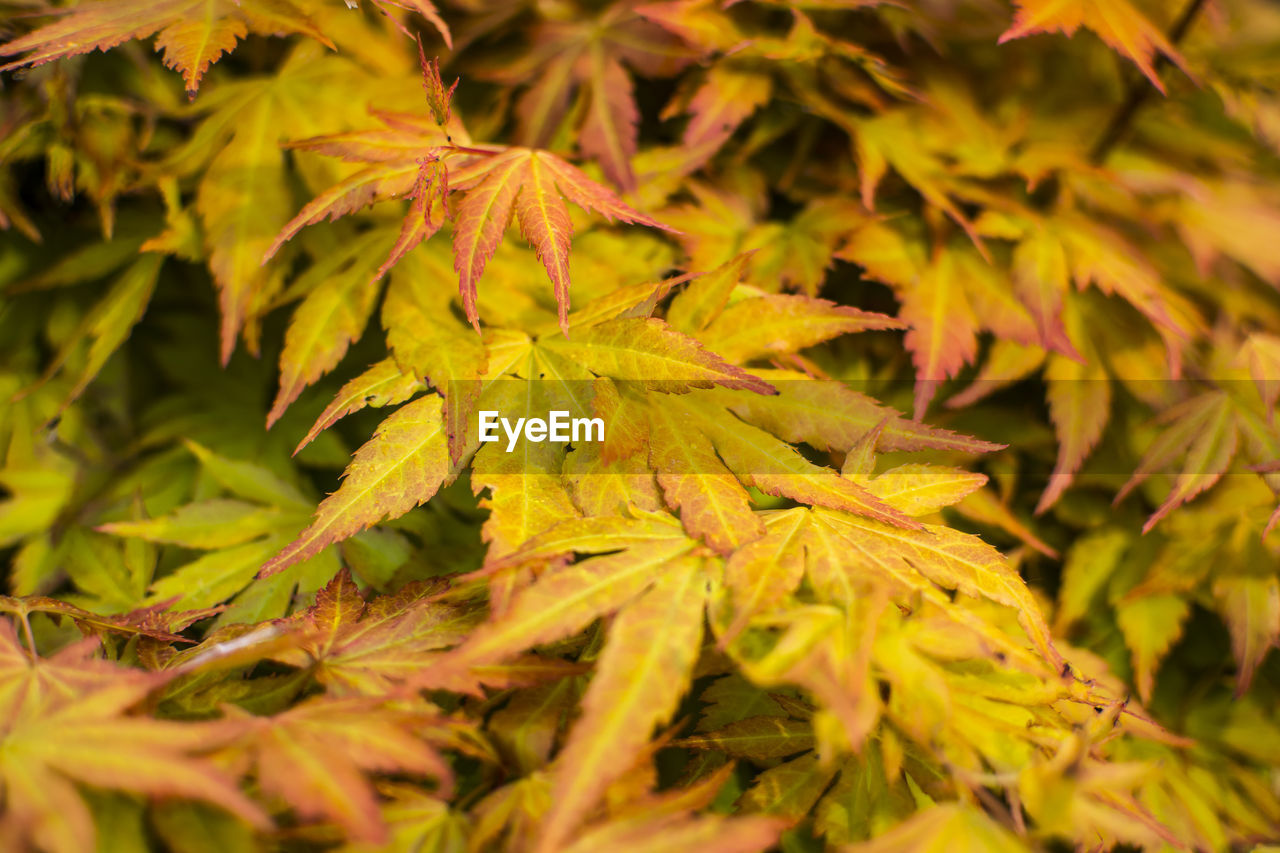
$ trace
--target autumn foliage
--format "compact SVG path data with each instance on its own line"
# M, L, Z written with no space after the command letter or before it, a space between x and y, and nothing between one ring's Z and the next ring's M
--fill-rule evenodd
M391 851L574 853L877 851L1250 850L1280 832L1280 456L1280 9L1265 0L656 0L0 0L0 545L10 593L0 597L0 849L7 851ZM485 439L480 412L531 422L554 410L604 423L603 440Z

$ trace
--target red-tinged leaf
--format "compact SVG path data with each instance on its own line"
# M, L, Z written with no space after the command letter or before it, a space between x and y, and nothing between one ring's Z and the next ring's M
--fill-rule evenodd
M1016 0L1019 10L1011 27L999 37L1001 43L1034 33L1060 30L1071 37L1081 25L1093 31L1107 44L1133 61L1147 78L1164 94L1165 89L1156 72L1153 62L1156 53L1162 54L1185 69L1186 65L1181 55L1158 28L1127 0Z
M68 617L88 633L103 631L127 635L140 635L167 642L192 642L163 627L154 610L150 608L119 616L111 616L92 613L61 600L40 596L16 597L0 595L0 612L7 612L25 618L28 613L46 613L52 615ZM171 620L177 620L180 614L164 614ZM198 614L197 618L212 614L207 612Z
M242 713L237 715L246 732L239 746L253 757L259 784L266 793L283 798L303 818L328 818L337 822L353 840L382 843L388 837L367 772L400 773L434 777L443 790L449 788L453 775L444 759L416 735L416 729L434 717L427 711L392 709L380 699L343 699L313 698L272 717L251 717Z
M1069 288L1069 269L1065 250L1060 241L1043 231L1038 231L1022 241L1015 250L1013 260L1013 280L1015 292L1034 318L1040 334L1040 344L1047 350L1058 352L1077 361L1083 360L1070 341L1062 320L1062 302Z
M248 28L243 20L232 18L218 18L207 14L203 19L196 17L185 18L170 24L160 31L156 39L156 48L164 51L164 64L183 73L188 97L194 97L205 72L223 54L232 52L237 42L248 34Z
M703 815L685 818L671 816L652 818L639 818L588 828L565 853L589 853L606 850L616 853L669 853L673 851L698 851L702 853L760 853L772 849L787 824L783 821L757 816L739 817L715 815Z
M886 315L865 311L802 295L770 295L736 302L728 307L706 327L700 337L708 348L733 363L739 364L757 358L790 354L844 334L873 330L906 328L904 323Z
M462 641L476 620L469 612L455 605L433 600L430 594L441 590L441 584L421 583L409 584L393 595L381 596L366 602L352 580L349 570L345 569L317 593L315 606L291 616L283 627L295 626L302 632L297 645L273 655L275 661L312 669L316 679L333 695L383 696L419 672L438 650Z
M94 848L96 832L92 815L75 783L158 798L175 797L199 800L223 808L261 830L271 825L265 813L239 791L234 781L202 756L236 736L237 728L221 721L184 723L127 715L127 711L169 678L125 669L91 657L98 644L94 639L68 646L50 659L33 658L18 644L11 622L0 619L0 719L4 725L5 748L0 756L0 778L4 778L7 838L24 849L34 842L54 853L71 853Z
M594 676L583 700L583 713L571 730L567 744L557 758L552 778L552 804L544 819L535 850L545 853L561 850L611 782L620 776L647 744L654 727L668 721L688 687L701 643L706 586L700 558L685 558L670 565L647 592L624 608L613 622Z
M441 486L455 477L457 472L450 466L440 397L430 395L405 405L382 422L372 439L359 449L347 469L341 487L321 503L310 526L262 567L260 577L267 577L315 554L328 545L342 540L388 517L397 517L432 497Z
M441 17L435 4L429 0L373 0L376 6L387 15L387 7L402 9L408 11L416 12L435 27L447 47L452 50L453 44L451 32L445 21ZM403 27L399 28L404 31Z
M1280 581L1275 577L1221 577L1213 583L1214 597L1232 638L1232 651L1238 666L1236 695L1240 696L1250 687L1255 673L1270 649L1280 647Z
M206 69L250 30L264 34L304 33L333 47L301 10L291 9L289 15L261 15L265 0L249 0L243 5L218 3L211 0L96 0L69 10L56 21L0 46L0 56L27 55L0 67L1 71L115 47L129 40L145 38L157 33L156 50L164 49L165 64L182 72L189 95L195 92Z
M652 389L668 393L681 393L693 388L709 388L714 385L764 394L775 393L770 385L705 349L698 340L675 331L658 318L621 318L595 325L576 333L572 339L546 339L539 344L571 359L597 375L636 382Z
M436 125L432 119L408 113L371 109L370 113L380 121L383 127L378 129L328 134L284 143L287 149L308 151L339 158L345 161L374 164L384 164L391 169L418 167L425 150L446 144L447 140L444 130Z
M1167 340L1174 341L1186 338L1192 333L1194 320L1185 313L1172 311L1169 291L1163 286L1160 274L1144 256L1116 232L1086 218L1064 219L1065 227L1059 234L1067 248L1074 281L1079 289L1092 282L1103 292L1118 294L1146 317ZM1176 377L1179 373L1176 361L1169 364L1169 376Z
M425 93L429 110L437 125L444 127L448 124L451 114L451 100L459 81L456 78L454 82L447 90L440 75L438 56L428 64L420 37L417 43ZM450 41L446 30L442 31L446 33L446 42Z
M749 116L768 101L772 91L771 76L746 69L740 69L721 63L713 66L689 104L688 110L691 116L683 134L682 143L686 148L697 148L705 145L712 150L718 149Z
M453 244L455 263L464 310L469 321L479 332L479 320L476 305L476 286L485 266L501 242L510 221L530 153L514 149L492 159L481 182L469 191L459 207L454 229Z
M1173 487L1161 506L1144 524L1143 533L1148 532L1173 509L1190 500L1214 484L1227 470L1238 446L1239 433L1234 405L1228 394L1222 391L1208 391L1171 409L1165 415L1173 423L1158 436L1146 453L1132 476L1116 496L1115 503L1123 500L1132 489L1156 472L1180 464Z
M636 138L639 113L635 103L631 79L619 61L606 53L602 46L597 43L590 52L591 78L588 109L581 131L579 144L583 153L599 162L606 176L626 193L635 190L635 175L630 163L636 152Z
M277 254L282 246L306 226L318 223L326 219L335 220L382 199L400 197L412 192L419 179L422 167L413 161L364 169L350 176L312 199L278 233L261 259L265 263Z
M421 164L408 214L404 220L399 235L388 256L373 276L374 281L379 280L411 250L437 233L444 223L448 194L447 171L439 160L425 158Z
M905 343L912 356L917 379L913 414L917 420L922 418L941 381L955 376L963 366L972 362L977 352L978 321L966 295L951 253L941 253L920 276L915 285L904 291L899 316L912 326L905 336Z
M1083 363L1058 355L1050 357L1045 373L1048 384L1047 398L1058 441L1057 460L1048 484L1035 509L1036 514L1041 514L1053 506L1069 486L1074 476L1101 436L1110 416L1111 390L1106 371L1095 361Z
M667 227L649 217L630 208L605 187L593 181L582 171L560 158L540 151L539 156L552 174L556 185L569 200L586 210L597 212L610 221L616 220L627 223L640 224L669 231Z
M379 407L401 403L426 386L415 374L402 370L391 357L376 363L363 373L346 383L321 414L294 451L295 455L323 431L340 419L367 406Z
M748 493L720 460L711 444L689 417L659 403L648 408L650 431L648 454L650 467L655 471L667 504L679 511L682 524L691 537L702 539L717 552L726 555L764 534L764 526L752 511Z
M566 207L554 185L542 159L532 156L524 164L519 179L521 189L515 203L516 216L523 235L533 247L553 283L560 325L563 332L568 336L570 293L569 253L573 227Z

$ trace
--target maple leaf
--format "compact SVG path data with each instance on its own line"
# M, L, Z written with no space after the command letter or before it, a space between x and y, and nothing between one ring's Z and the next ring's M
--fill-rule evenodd
M697 388L709 388L714 385L768 395L775 391L771 386L705 348L697 339L675 332L663 320L622 317L593 325L569 339L549 339L544 342L546 347L579 363L597 375L634 382L669 393L680 393Z
M707 346L731 362L738 363L765 356L787 355L841 335L861 331L904 328L905 323L890 317L804 296L770 295L752 299L743 299L725 308L699 335Z
M0 619L0 675L6 700L0 716L3 721L5 749L0 765L6 797L5 836L30 839L44 849L69 853L95 847L94 819L75 783L151 796L197 799L219 806L261 829L270 824L262 810L239 791L233 780L201 756L226 743L236 735L236 727L223 722L183 723L127 715L127 711L163 682L163 677L122 669L91 657L98 643L91 639L67 647L49 659L33 658L18 644L11 621Z
M163 629L162 625L185 627L184 620L189 619L192 623L217 611L200 611L188 614L161 614L152 609L145 609L121 616L106 616L90 612L61 600L39 596L28 596L20 598L0 595L0 611L11 613L25 620L30 613L44 613L68 617L87 632L108 632L126 635L136 635L169 642L191 642L172 632L175 628Z
M568 262L573 226L563 199L613 220L665 229L660 223L634 210L571 164L550 152L516 147L488 146L482 149L439 144L440 130L432 125L416 154L405 146L404 131L312 140L298 146L374 163L310 202L284 227L264 255L267 260L305 225L345 215L369 203L404 194L417 183L422 159L439 161L449 154L463 154L462 164L447 171L447 197L462 194L454 206L453 258L464 310L469 321L479 330L476 288L483 271L502 240L513 215L544 266L554 287L562 330L568 330L570 276ZM407 222L421 221L424 212L411 209ZM428 232L408 232L419 242ZM426 196L426 190L419 189L417 199Z
M1233 654L1239 665L1237 696L1242 695L1251 683L1260 663L1264 660L1269 649L1280 647L1280 582L1275 578L1225 577L1215 581L1213 591L1232 638Z
M303 817L328 817L338 822L353 839L379 844L387 838L372 785L364 777L369 772L397 772L433 776L446 793L453 776L441 755L415 735L417 729L435 717L430 709L403 709L387 706L384 699L357 698L311 698L273 717L255 717L234 709L231 718L239 724L243 732L235 746L256 769L257 781L268 794L281 797Z
M653 727L669 720L690 682L701 639L706 583L697 558L688 558L669 565L648 591L622 609L613 622L595 674L583 700L583 716L576 722L553 769L552 784L556 795L543 821L536 849L540 851L560 850L611 781L617 778L647 741Z
M27 55L0 67L0 71L47 62L96 50L104 51L131 40L156 36L156 49L164 52L164 63L182 73L188 95L194 98L206 69L251 32L264 35L305 34L334 49L334 44L314 25L309 12L314 3L301 0L146 0L96 0L64 13L59 20L0 46L0 56ZM378 6L414 9L438 28L447 43L450 39L449 31L429 0L413 0L403 3L390 0L374 0Z
M373 232L348 243L344 250L326 256L322 261L311 266L294 284L295 288L307 290L307 295L295 311L288 327L280 357L280 385L267 417L267 428L271 427L303 390L334 368L342 359L352 342L362 334L373 309L377 291L369 285L372 271L385 242L380 234Z
M945 803L927 808L892 830L872 840L846 847L850 853L886 853L891 850L906 853L923 853L952 843L957 839L963 839L963 849L996 853L1024 853L1029 848L1016 836L978 809L956 803Z
M384 695L422 669L431 653L464 640L474 620L468 612L456 606L432 600L428 594L439 589L439 584L423 583L406 585L398 593L366 602L355 585L347 568L317 593L315 605L290 617L284 625L301 627L303 635L297 645L275 656L280 662L310 668L319 682L335 695Z
M332 401L318 417L294 451L294 455L340 419L354 412L369 406L380 407L404 402L417 392L425 389L425 384L414 374L402 370L393 359L389 358L378 362L345 384Z
M1213 485L1225 473L1236 453L1240 436L1240 419L1247 416L1233 402L1228 393L1212 390L1192 398L1169 410L1166 416L1172 423L1153 443L1130 479L1117 494L1116 501L1122 500L1131 490L1157 470L1170 466L1180 457L1184 459L1182 470L1176 475L1173 487L1159 508L1145 523L1143 532L1149 531L1174 508L1191 499Z
M438 669L464 671L480 663L506 660L533 646L548 643L572 635L600 615L612 612L653 584L655 570L677 564L699 544L685 535L673 518L657 515L641 519L569 519L530 539L526 546L486 568L489 574L503 566L573 552L591 554L614 551L632 542L645 545L638 553L624 552L595 556L547 573L515 594L497 619L482 624L461 646L439 661Z
M678 38L638 16L631 1L605 6L597 19L569 20L548 16L529 28L530 48L515 61L480 69L480 75L516 86L534 80L515 103L519 142L532 147L548 147L566 116L581 116L578 145L582 153L598 161L607 177L625 193L637 189L632 160L636 157L638 113L629 67L647 76L669 77L693 59ZM576 97L582 109L572 107Z
M458 476L449 461L441 399L435 396L426 396L405 405L384 420L372 439L356 452L341 487L320 504L312 524L291 543L261 566L259 577L268 577L321 551L326 545L346 538L387 517L397 517L426 501L443 485Z
M667 816L618 822L588 829L567 849L565 853L588 853L593 850L606 849L620 853L655 853L675 849L696 849L705 853L760 853L771 848L786 824L782 821L758 816L730 817L709 815L686 818Z
M814 748L812 728L807 722L795 720L780 716L756 716L732 722L720 729L681 739L675 744L696 749L719 750L732 756L764 760L787 757Z
M1107 44L1133 61L1147 78L1164 94L1165 88L1156 72L1153 59L1157 52L1164 55L1186 71L1186 62L1161 31L1127 0L1016 0L1019 10L1012 25L999 39L1001 43L1037 32L1060 30L1071 37L1081 25L1092 30Z
M208 128L170 156L170 168L180 171L202 169L195 199L195 210L203 227L209 267L218 291L222 320L220 353L227 362L242 331L251 350L256 348L255 323L284 285L284 271L279 264L262 265L262 256L287 220L294 201L288 161L280 146L287 136L331 132L349 126L364 113L358 105L361 72L339 57L311 55L316 46L306 42L293 49L276 76L235 81L222 88L218 98L196 104L197 111L208 112L202 127ZM322 108L326 98L345 90L343 109ZM294 117L287 124L280 120L283 114ZM288 359L294 360L295 344Z
M681 429L683 419L664 407L654 407L648 416L649 465L655 470L667 504L680 512L681 522L690 535L703 539L718 552L727 555L765 532L763 525L751 510L749 494L717 457L711 442L702 434Z
M387 828L388 837L384 843L373 843L353 840L339 849L344 853L376 853L385 849L402 850L458 849L468 835L468 823L465 815L450 809L444 801L417 788L404 784L380 783L377 788L384 801L380 806L381 819Z

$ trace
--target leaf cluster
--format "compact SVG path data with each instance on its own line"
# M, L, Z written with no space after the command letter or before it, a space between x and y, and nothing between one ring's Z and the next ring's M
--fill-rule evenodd
M17 851L374 850L523 853L1130 849L1232 850L1280 840L1280 508L1280 255L1279 14L1265 0L1190 0L1180 11L1143 0L510 1L506 0L90 0L65 7L11 0L0 14L0 345L0 556L9 568L0 618L0 847ZM601 441L482 440L479 412L532 420L555 410L605 424Z

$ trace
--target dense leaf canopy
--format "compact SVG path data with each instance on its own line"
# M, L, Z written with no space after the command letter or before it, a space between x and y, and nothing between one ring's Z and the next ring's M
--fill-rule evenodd
M439 0L0 0L0 551L9 579L0 610L0 845L11 851L294 850L585 853L831 851L1246 850L1280 834L1280 420L1280 8L1267 0Z

